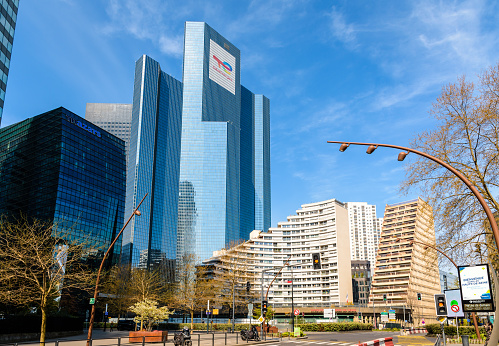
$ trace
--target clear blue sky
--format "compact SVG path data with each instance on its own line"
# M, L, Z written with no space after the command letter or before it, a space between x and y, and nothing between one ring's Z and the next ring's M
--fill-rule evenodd
M495 1L274 1L269 0L247 1L73 0L22 1L20 5L2 123L5 126L60 106L84 116L86 102L132 103L134 62L144 53L159 61L163 70L181 80L183 32L185 21L205 21L241 49L241 83L254 92L264 94L271 99L272 183L272 226L284 220L303 204L333 198L343 201L364 201L378 206L378 216L382 216L385 205L416 198L418 193L401 197L398 186L404 177L404 164L397 163L397 150L379 149L371 155L365 154L365 148L351 147L344 153L339 153L337 145L327 144L326 140L367 141L407 145L417 132L431 129L436 125L427 113L443 86L463 74L473 81L481 70L499 61L499 4Z

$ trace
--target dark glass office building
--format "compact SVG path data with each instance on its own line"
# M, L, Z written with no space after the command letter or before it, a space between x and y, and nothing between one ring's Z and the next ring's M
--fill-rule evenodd
M4 106L5 95L9 70L14 36L17 18L17 14L19 5L19 0L2 0L0 3L0 124Z
M173 279L176 256L177 218L179 179L182 86L181 82L162 71L158 62L144 55L136 62L127 176L126 201L125 209L127 214L131 213L146 193L149 194L140 207L142 216L133 220L124 232L123 241L123 260L136 267L161 270L168 280Z
M73 239L83 239L90 244L88 255L96 264L100 262L104 253L123 225L125 193L125 146L122 140L99 128L73 113L61 107L10 126L0 129L0 213L15 218L21 213L27 216L50 222L58 226L58 231ZM117 242L110 258L111 263L118 263L122 242Z

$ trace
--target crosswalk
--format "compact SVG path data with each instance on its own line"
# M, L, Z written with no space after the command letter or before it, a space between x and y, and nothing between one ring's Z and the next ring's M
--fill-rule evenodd
M305 343L310 344L321 345L342 346L353 346L358 345L357 343L338 341L324 341L304 340L287 340L283 339L283 342L290 343L294 343L301 344ZM282 346L278 343L276 344L267 344L264 346ZM396 344L393 346L402 346Z

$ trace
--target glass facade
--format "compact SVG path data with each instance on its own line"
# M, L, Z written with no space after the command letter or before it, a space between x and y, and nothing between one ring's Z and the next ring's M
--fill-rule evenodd
M145 194L150 193L139 209L143 215L139 218L134 218L125 231L123 238L123 261L137 267L162 270L165 275L173 275L176 255L177 221L179 186L180 139L181 117L182 83L162 71L158 62L145 55L136 62L129 153L127 170L126 215L130 214Z
M17 18L17 14L19 5L19 0L0 0L0 124L4 106L6 88L10 65L11 56L13 41Z
M10 126L0 129L0 197L0 213L16 218L21 213L27 216L50 222L57 226L58 232L65 234L68 238L84 240L90 244L88 256L98 267L104 253L123 225L125 193L125 163L124 142L62 107ZM118 263L122 243L118 241L110 255L110 263Z
M185 22L183 80L182 131L177 251L179 256L185 253L194 253L201 259L209 258L215 250L223 248L231 242L249 238L249 233L256 227L270 227L270 195L269 137L256 141L256 136L269 134L269 101L262 96L256 96L240 84L240 50L204 22ZM257 150L264 151L256 155Z
M85 119L91 122L101 128L123 140L125 143L125 151L128 160L128 154L129 148L131 127L132 109L132 104L95 103L87 103L86 108Z

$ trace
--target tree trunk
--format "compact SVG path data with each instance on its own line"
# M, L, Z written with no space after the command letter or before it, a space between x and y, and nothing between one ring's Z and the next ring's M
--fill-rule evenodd
M194 324L193 322L194 316L194 310L192 309L190 310L191 320L191 332L194 328Z
M42 304L41 309L42 314L41 327L40 332L41 330L40 341L40 346L45 346L46 329L47 317L47 307Z

